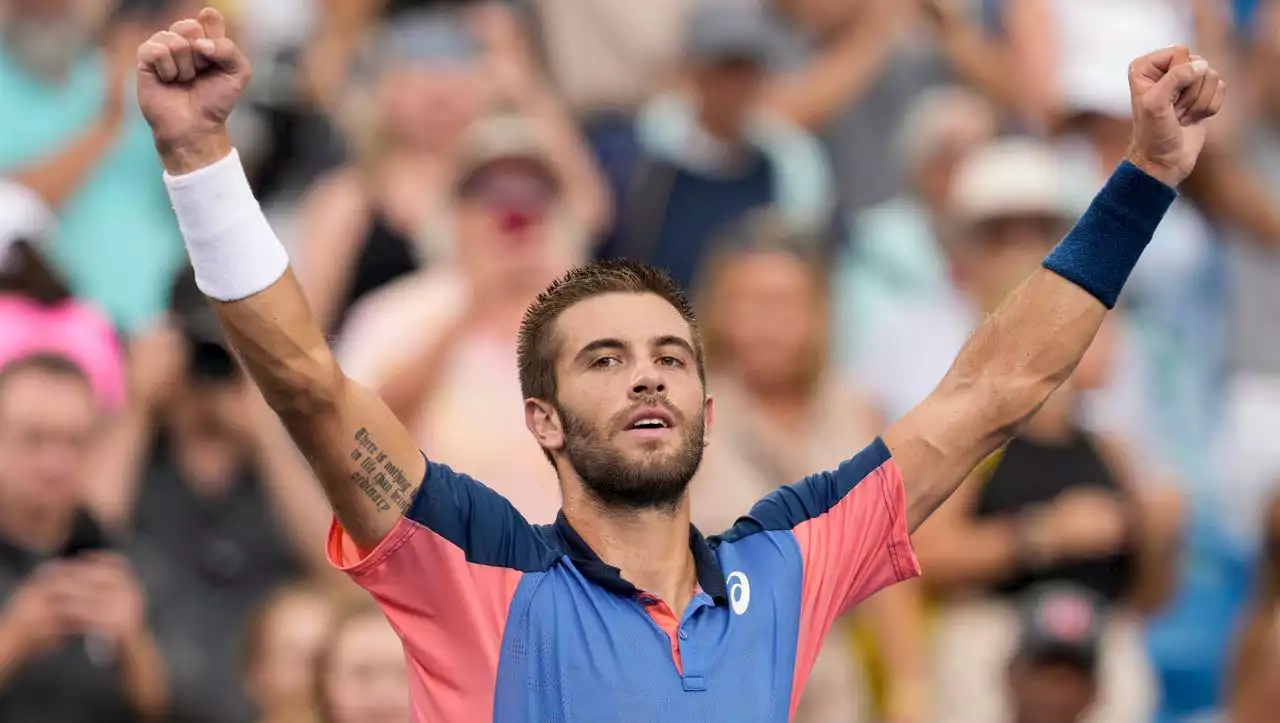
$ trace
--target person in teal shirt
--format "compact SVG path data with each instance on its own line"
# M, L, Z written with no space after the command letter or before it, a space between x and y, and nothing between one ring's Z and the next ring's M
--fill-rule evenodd
M126 334L144 325L164 309L168 289L183 259L181 238L163 187L160 163L146 125L131 97L136 37L121 28L105 51L94 42L106 25L107 2L90 3L67 0L10 0L8 17L0 28L0 106L6 109L0 119L0 175L37 193L57 218L43 240L45 254L63 274L74 293L100 306Z

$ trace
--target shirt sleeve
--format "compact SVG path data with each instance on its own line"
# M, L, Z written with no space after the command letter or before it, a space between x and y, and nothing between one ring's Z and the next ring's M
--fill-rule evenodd
M495 677L507 611L523 573L546 570L558 558L538 533L501 495L440 463L429 462L424 480L403 520L374 550L364 556L335 519L327 545L328 559L374 597L403 640L411 657L431 674L466 691Z
M900 472L883 440L877 438L872 444L834 470L815 474L797 483L781 488L759 502L730 534L738 537L765 530L790 530L798 544L802 566L801 615L796 664L796 693L800 690L827 634L843 612L887 586L920 575L919 564L911 544L906 519L906 500Z

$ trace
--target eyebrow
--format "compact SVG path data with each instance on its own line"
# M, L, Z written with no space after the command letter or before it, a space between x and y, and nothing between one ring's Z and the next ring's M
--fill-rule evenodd
M588 343L575 355L575 359L583 359L595 352L603 350L609 350L624 351L630 348L629 344L621 339L613 338L601 338ZM680 348L691 356L695 356L695 352L690 342L679 336L670 334L653 337L649 343L651 347L663 347L674 346Z

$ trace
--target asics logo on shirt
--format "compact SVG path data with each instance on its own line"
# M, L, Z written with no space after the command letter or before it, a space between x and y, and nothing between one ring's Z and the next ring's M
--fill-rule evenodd
M747 611L750 601L750 583L745 574L740 571L734 571L728 575L727 580L729 599L732 611L737 615L742 615Z

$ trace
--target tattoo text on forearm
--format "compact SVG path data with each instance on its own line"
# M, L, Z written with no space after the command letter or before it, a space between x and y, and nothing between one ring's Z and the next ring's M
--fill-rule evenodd
M370 500L382 511L389 511L393 505L403 513L407 510L412 500L412 486L401 469L393 464L372 439L366 428L361 427L354 435L356 445L351 452L351 460L359 465L359 470L351 472L351 479Z

